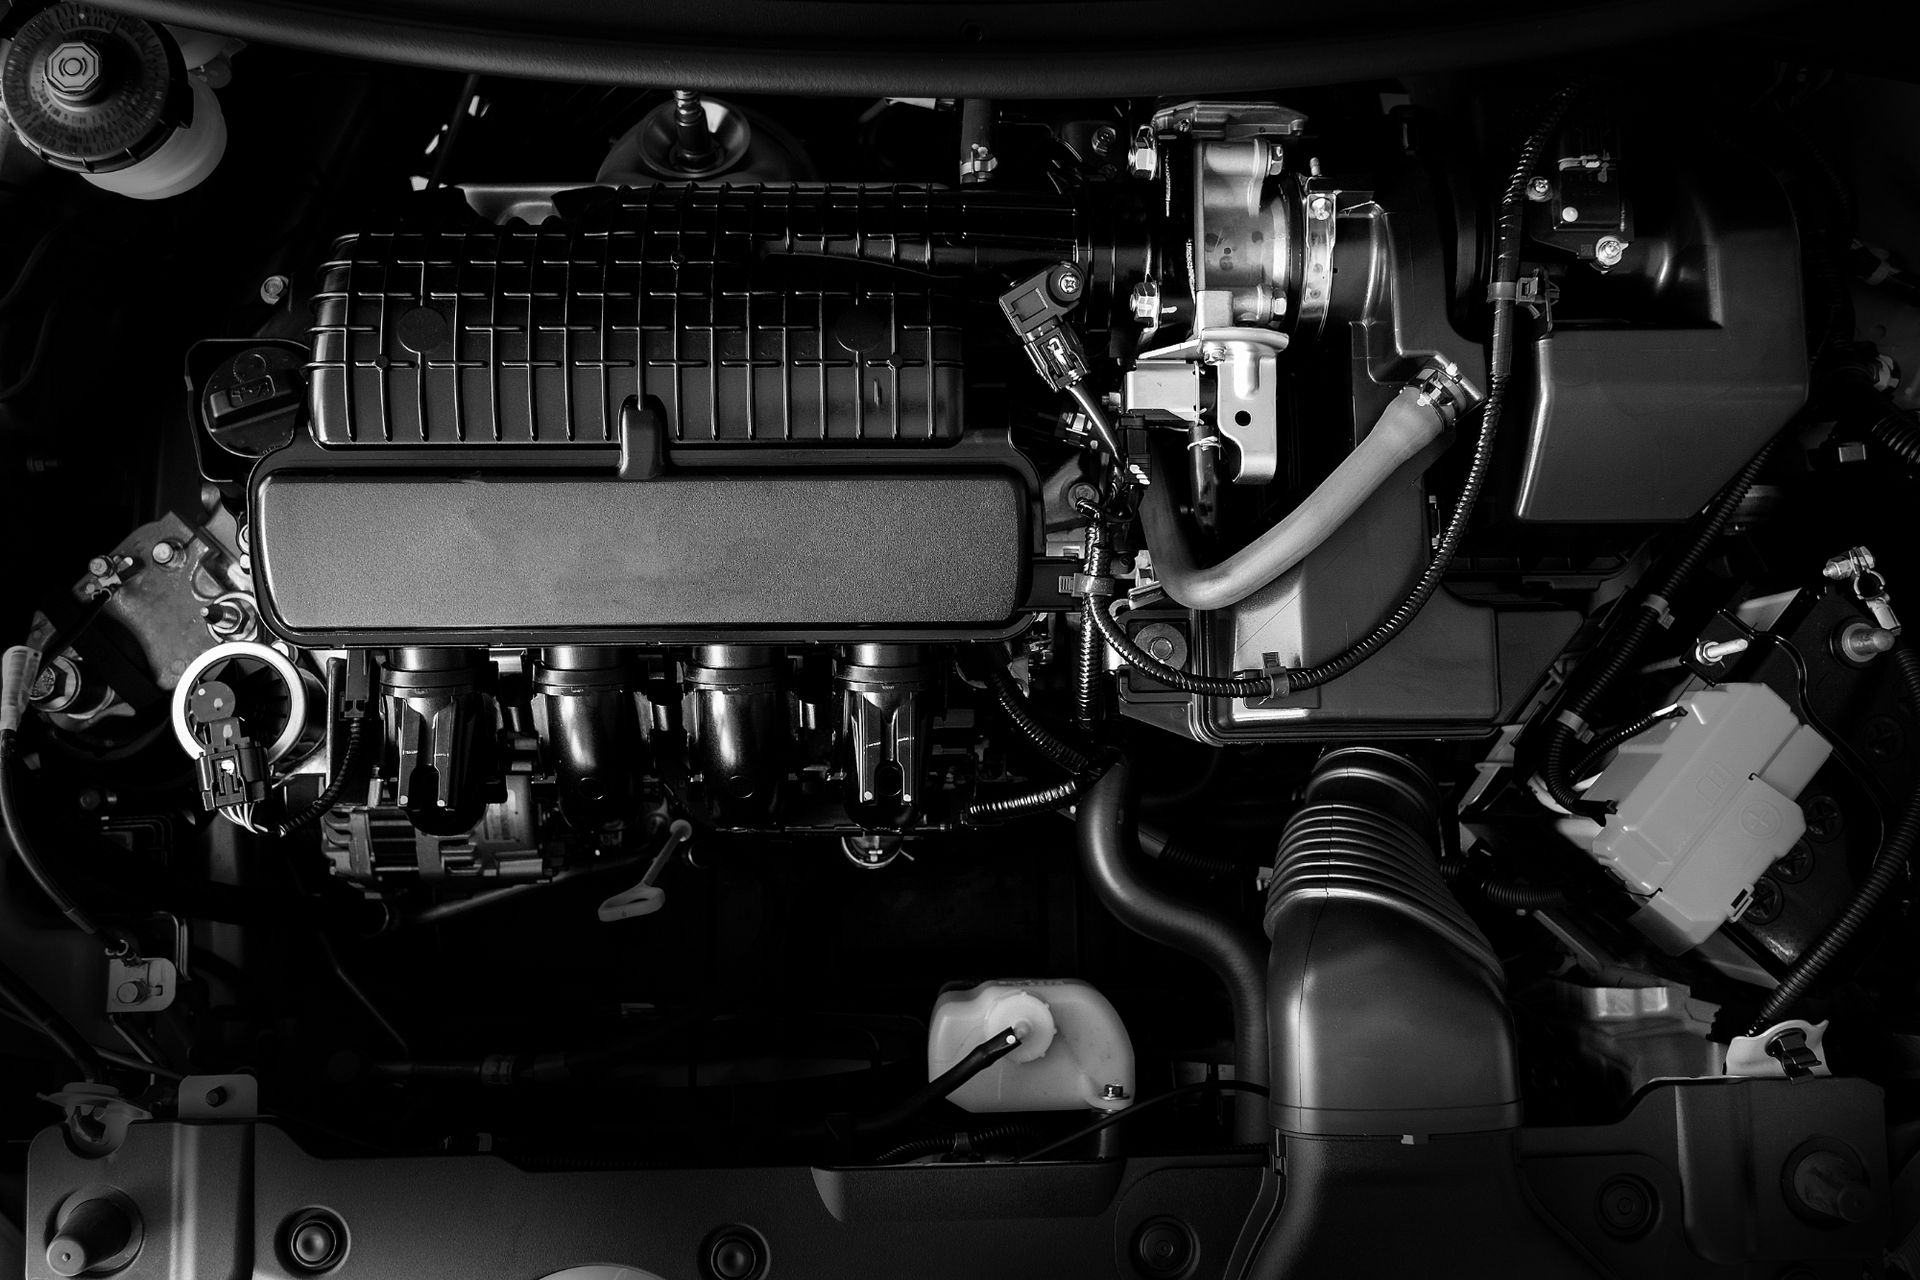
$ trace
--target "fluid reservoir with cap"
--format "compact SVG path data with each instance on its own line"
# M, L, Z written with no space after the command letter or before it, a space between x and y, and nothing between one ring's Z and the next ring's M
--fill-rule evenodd
M17 22L0 63L0 102L14 131L27 147L51 165L80 173L95 186L135 198L162 199L194 188L215 169L226 147L227 129L209 76L200 65L222 59L232 43L195 32L180 32L95 5L68 1L44 7Z
M990 1037L1010 1029L1021 1035L1021 1046L957 1088L948 1100L975 1113L1083 1109L1118 1110L1131 1104L1135 1093L1135 1062L1130 1039L1114 1006L1090 984L1072 978L989 982L966 990L947 991L938 997L929 1025L928 1076L933 1080Z

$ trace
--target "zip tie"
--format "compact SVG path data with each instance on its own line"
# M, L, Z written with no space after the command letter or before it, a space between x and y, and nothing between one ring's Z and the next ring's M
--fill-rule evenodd
M1219 436L1209 436L1188 443L1187 449L1191 451L1211 449L1219 450L1224 446Z
M1671 612L1670 603L1663 595L1649 594L1640 603L1640 607L1648 609L1655 614L1657 622L1663 629L1671 626L1674 619Z

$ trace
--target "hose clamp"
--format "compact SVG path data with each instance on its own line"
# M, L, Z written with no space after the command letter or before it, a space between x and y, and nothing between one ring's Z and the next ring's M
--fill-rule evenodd
M1452 427L1463 411L1471 408L1477 399L1461 378L1458 364L1436 357L1419 372L1409 386L1416 391L1419 403L1434 410L1448 428Z

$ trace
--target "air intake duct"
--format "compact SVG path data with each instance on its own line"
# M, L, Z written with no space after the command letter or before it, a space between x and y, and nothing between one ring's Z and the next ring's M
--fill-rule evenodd
M1323 1136L1397 1136L1482 1132L1519 1126L1519 1089L1501 971L1490 945L1446 888L1439 870L1439 800L1429 779L1401 756L1372 748L1347 748L1326 755L1307 785L1304 805L1286 825L1268 892L1264 928L1273 941L1267 976L1272 1012L1271 1106L1273 1123L1284 1133Z

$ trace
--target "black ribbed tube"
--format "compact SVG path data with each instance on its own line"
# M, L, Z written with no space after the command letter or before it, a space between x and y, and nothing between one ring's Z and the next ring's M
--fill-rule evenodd
M1609 753L1668 719L1673 719L1686 714L1679 708L1664 708L1599 735L1586 749L1569 772L1570 779L1576 782L1590 774L1594 768L1598 767Z
M873 1163L887 1164L934 1154L947 1155L955 1151L963 1135L972 1147L1024 1137L1032 1131L1032 1125L1016 1122L992 1126L979 1130L915 1139L900 1144L877 1157Z
M1075 800L1087 784L1078 778L1068 781L991 800L974 802L965 810L965 817L971 821L989 818L1004 817L1056 808Z
M331 780L310 804L275 827L272 834L282 838L309 827L330 811L359 768L370 721L363 718L352 722L340 763Z
M1076 828L1082 871L1096 896L1126 928L1204 962L1227 989L1233 1020L1235 1079L1264 1087L1268 1079L1268 1019L1264 952L1252 935L1229 920L1163 893L1139 876L1140 855L1129 765L1124 759L1112 765L1084 795ZM1234 1135L1236 1141L1261 1142L1269 1130L1259 1099L1247 1097L1236 1104Z
M989 689L1009 721L1032 745L1048 758L1071 772L1079 774L1092 769L1092 758L1049 728L1040 720L1009 674L996 662L988 665L986 679Z
M1920 778L1913 780L1902 809L1886 835L1868 873L1841 915L1830 924L1815 944L1798 958L1755 1016L1747 1034L1758 1035L1785 1015L1857 935L1890 890L1904 878L1920 838ZM1909 699L1920 705L1920 655L1903 642L1890 655Z
M1761 449L1720 492L1678 554L1638 600L1616 636L1611 636L1577 666L1554 718L1546 724L1540 777L1552 799L1570 812L1603 820L1610 807L1583 799L1573 791L1576 729L1566 716L1585 722L1622 674L1636 666L1641 651L1656 632L1672 598L1684 587L1721 535L1777 447L1778 436Z

